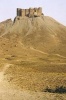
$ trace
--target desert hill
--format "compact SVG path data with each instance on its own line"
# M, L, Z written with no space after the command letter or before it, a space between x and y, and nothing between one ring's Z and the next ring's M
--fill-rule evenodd
M29 98L30 98L31 94L32 93L33 93L32 95L36 98L35 100L44 100L45 97L45 100L54 100L58 99L59 100L65 100L65 94L60 95L59 93L57 94L52 94L51 92L50 96L48 92L48 94L44 93L46 88L48 87L49 88L53 91L58 87L58 88L63 87L63 89L66 89L65 86L66 88L66 27L61 24L52 18L48 16L41 15L40 17L31 17L33 18L25 17L15 17L14 21L13 21L10 19L0 23L0 62L1 60L0 66L0 70L5 72L4 73L3 75L0 75L4 77L4 80L2 81L6 80L8 82L9 86L11 85L17 89L22 90L29 90L30 92ZM29 99L27 97L27 99L23 99L25 100ZM3 81L1 84L3 83L4 85L4 82ZM35 99L30 99L32 100L33 100ZM34 91L34 93L32 92ZM17 95L16 93L15 95ZM18 98L17 100L19 100ZM34 94L35 93L35 96ZM14 98L14 95L13 96ZM21 97L22 99L22 96Z
M1 37L9 39L9 41L13 41L12 39L16 40L17 41L15 42L20 41L21 44L28 48L33 49L40 50L42 52L54 54L58 54L64 56L66 55L66 30L65 26L62 25L56 21L52 18L47 16L43 16L39 17L30 18L26 17L24 18L18 17L20 18L16 17L14 22L13 22L10 20L6 21L2 24L1 22L0 27L2 27L1 29L2 33L1 31Z
M9 28L12 23L12 20L10 19L7 20L0 23L0 35L3 35L3 32L5 34Z

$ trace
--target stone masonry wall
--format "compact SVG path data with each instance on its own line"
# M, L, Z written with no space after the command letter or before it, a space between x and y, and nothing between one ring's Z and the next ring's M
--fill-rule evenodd
M33 16L37 17L42 15L42 8L40 6L39 8L35 8L23 9L17 8L17 16L19 16L26 17L24 16L31 17L35 17Z

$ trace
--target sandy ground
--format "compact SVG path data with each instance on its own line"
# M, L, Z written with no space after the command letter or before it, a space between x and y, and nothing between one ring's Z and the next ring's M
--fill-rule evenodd
M19 90L16 89L9 85L8 82L3 80L4 78L4 73L2 72L0 72L0 78L1 76L0 81L0 100L44 100L44 94L43 94L39 92L37 92L37 93L24 90L23 91ZM47 98L45 99L47 100Z
M44 97L43 94L41 96L41 92L40 94L38 91L37 96L36 96L35 92L32 92L23 90L23 91L15 89L14 87L10 86L8 82L4 80L4 74L7 69L10 65L11 64L6 64L3 69L0 73L0 100L43 100Z
M0 100L66 100L66 98L65 94L55 94L51 93L39 92L29 91L17 89L15 88L5 80L5 74L4 76L5 71L9 68L11 64L5 64L4 67L0 73Z
M17 18L14 24L11 20L8 20L0 24L0 63L4 63L4 65L0 71L0 100L66 100L66 94L62 94L54 93L43 92L27 90L26 89L25 87L23 88L18 88L17 85L22 86L24 86L22 85L32 88L34 88L32 84L36 82L35 86L39 87L43 89L45 87L41 85L48 84L52 86L53 85L57 83L55 82L59 82L56 84L62 84L66 86L65 83L66 85L66 27L62 25L56 21L52 18L47 16L40 16L42 17L31 18L33 19L29 18L26 17L19 20ZM12 75L13 77L13 82L15 79L15 86L10 82L9 81L10 77L9 75ZM15 66L14 65L11 69L10 66L11 65L10 63L14 64ZM48 73L48 75L42 73L43 71ZM45 66L45 64L48 64L48 66ZM53 74L51 73L50 75L50 72L54 72ZM5 75L5 71L6 73L7 75ZM29 79L28 80L28 81L25 80ZM45 81L44 81L45 79L47 80ZM49 81L47 81L48 78ZM15 76L17 75L18 77ZM58 81L55 80L57 79ZM30 84L31 81L32 83ZM33 62L34 60L35 62ZM36 64L34 63L36 62ZM49 64L50 62L50 66ZM1 64L0 66L1 68ZM36 76L37 74L37 78ZM39 76L40 74L40 78ZM8 81L7 79L8 77ZM26 76L28 77L25 77ZM32 81L31 80L32 78ZM38 83L40 84L37 84Z

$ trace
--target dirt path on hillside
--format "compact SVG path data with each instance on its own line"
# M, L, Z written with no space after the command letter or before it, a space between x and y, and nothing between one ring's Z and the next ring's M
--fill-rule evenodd
M36 49L32 47L30 47L30 49L38 52L44 54L48 55L49 54L42 51Z
M5 64L4 67L0 73L0 82L2 82L4 78L5 71L9 68L11 64Z
M62 95L48 93L41 92L37 92L22 90L20 90L16 88L16 89L10 84L7 82L8 81L4 79L5 77L4 73L5 75L5 71L7 71L7 69L12 65L10 64L5 64L4 67L0 73L0 100L62 100L66 100L66 99L64 99L64 95L60 96ZM49 99L49 98L50 98L51 99Z
M44 100L42 98L44 97L39 95L41 95L41 93L37 93L37 97L35 93L28 91L23 90L23 91L15 89L15 88L11 86L13 85L10 85L5 79L4 81L5 74L4 76L5 72L6 70L7 72L7 69L12 65L10 64L5 64L4 67L0 73L0 100Z

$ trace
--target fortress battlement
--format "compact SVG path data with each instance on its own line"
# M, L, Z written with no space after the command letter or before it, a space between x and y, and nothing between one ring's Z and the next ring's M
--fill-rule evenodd
M33 8L25 9L17 8L17 16L19 16L26 17L24 16L29 17L37 17L42 15L42 8L40 7L38 8Z

